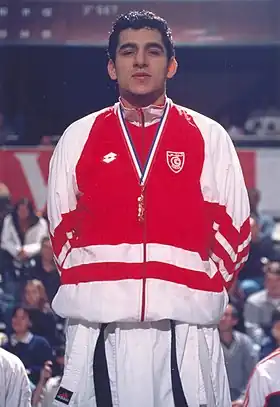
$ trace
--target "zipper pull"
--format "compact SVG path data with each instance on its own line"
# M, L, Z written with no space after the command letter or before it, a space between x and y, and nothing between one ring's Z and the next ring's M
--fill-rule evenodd
M138 220L139 222L143 222L144 220L145 209L144 204L144 189L142 186L141 190L141 194L138 198Z

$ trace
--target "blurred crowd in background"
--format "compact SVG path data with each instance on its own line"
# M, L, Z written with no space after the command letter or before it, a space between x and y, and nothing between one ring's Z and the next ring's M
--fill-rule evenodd
M48 227L45 215L36 213L30 200L23 198L14 204L6 185L0 184L0 224L1 238L0 261L0 345L20 358L26 368L35 396L39 391L39 397L33 399L33 406L50 406L59 384L63 369L65 321L54 313L51 308L51 303L60 285L59 275L53 257L52 247L48 235ZM249 377L257 362L268 355L280 346L280 256L277 224L272 217L259 211L260 192L255 189L248 190L251 207L251 226L252 240L249 258L239 276L235 281L229 291L230 302L220 322L219 329L229 378L232 401L243 398Z

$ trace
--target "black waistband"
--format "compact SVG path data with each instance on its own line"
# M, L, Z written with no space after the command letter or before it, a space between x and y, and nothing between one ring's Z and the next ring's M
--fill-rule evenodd
M97 407L113 407L112 400L109 377L105 348L105 330L108 324L102 324L101 326L99 335L96 344L93 361L93 375L95 391L96 403Z
M102 324L95 348L93 362L93 374L95 393L97 407L113 407L109 376L105 348L105 330L108 324ZM176 325L174 321L170 321L171 329L171 380L175 407L188 407L188 405L184 393L180 377L177 360L176 343Z

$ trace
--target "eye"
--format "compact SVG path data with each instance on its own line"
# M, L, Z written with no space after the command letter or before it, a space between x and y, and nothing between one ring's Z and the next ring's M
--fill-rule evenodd
M149 51L150 54L153 55L158 56L162 54L162 51L160 49L156 48L150 48Z
M124 49L126 50L122 50L121 53L122 55L127 56L131 55L135 52L131 49Z

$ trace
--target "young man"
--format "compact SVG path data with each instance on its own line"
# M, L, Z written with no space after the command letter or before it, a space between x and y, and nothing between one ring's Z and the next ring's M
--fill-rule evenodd
M120 101L113 106L92 114L72 124L59 141L50 164L48 211L51 237L62 284L53 302L53 308L60 316L69 318L66 351L66 364L61 386L56 397L56 405L82 406L157 407L227 407L231 404L217 325L228 301L227 288L247 258L250 236L248 200L241 169L230 138L221 126L200 114L174 104L166 95L166 80L174 76L177 68L171 34L166 22L149 11L137 11L121 16L115 23L109 39L109 57L108 70L110 77L119 83Z
M280 307L277 308L272 311L271 326L271 328L270 335L265 338L264 339L261 345L260 354L260 359L263 359L280 347Z
M30 309L20 306L19 306L14 309L12 316L12 326L14 333L8 337L8 342L2 347L20 358L29 374L29 378L32 383L36 385L40 376L40 371L46 360L52 359L52 350L49 344L45 338L37 335L33 335L30 330L32 325L30 313Z
M280 304L280 261L268 261L263 268L264 272L264 290L255 293L248 297L244 307L244 317L246 332L252 339L256 343L260 346L266 338L270 336L271 331L272 313Z
M258 360L258 354L254 348L254 344L250 337L234 329L238 322L238 310L230 303L226 308L226 309L222 318L219 324L219 328L220 338L224 354L225 361L229 384L232 403L232 407L242 406L246 388L250 375Z
M280 405L280 347L260 362L259 362L252 374L251 378L248 385L244 402L243 407L279 407Z
M5 350L0 348L0 407L31 407L31 392L29 380L23 364L20 359L16 356Z

